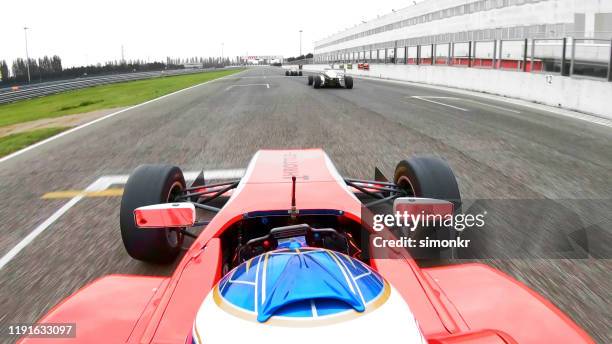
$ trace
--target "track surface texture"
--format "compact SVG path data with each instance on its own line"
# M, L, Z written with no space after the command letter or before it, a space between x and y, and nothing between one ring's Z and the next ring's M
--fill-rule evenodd
M456 173L463 198L493 198L612 199L612 132L610 128L515 105L430 89L371 80L355 79L355 89L314 89L306 85L306 77L286 77L280 68L257 67L130 110L52 141L0 164L0 257L4 255L70 199L41 199L42 195L50 191L83 189L103 175L128 174L141 163L169 163L181 166L185 171L244 168L257 150L263 148L299 148L320 147L325 149L343 175L359 178L372 178L375 165L391 176L397 162L414 154L432 154L447 159ZM27 246L0 270L0 324L34 322L58 302L92 280L110 273L153 275L170 275L173 268L148 265L131 259L124 250L119 231L119 197L90 197L80 201ZM611 343L612 259L509 259L485 261L523 282L552 301L572 318L600 343ZM455 106L451 107L419 99L412 96L462 98L425 98Z

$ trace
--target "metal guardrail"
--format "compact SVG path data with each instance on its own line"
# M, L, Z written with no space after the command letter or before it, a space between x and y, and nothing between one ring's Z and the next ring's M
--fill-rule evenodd
M0 104L2 104L54 94L67 91L108 84L129 81L149 79L158 77L191 74L209 70L216 70L209 67L209 69L183 69L148 72L138 72L123 74L118 74L103 76L71 79L53 82L49 82L33 85L26 85L20 86L17 90L13 87L0 88Z

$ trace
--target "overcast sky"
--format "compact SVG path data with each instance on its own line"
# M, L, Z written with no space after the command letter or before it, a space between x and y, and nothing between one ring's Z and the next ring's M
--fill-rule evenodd
M406 6L412 5L413 1L388 0L384 1L331 1L309 0L305 1L271 0L240 1L177 0L173 1L115 0L76 1L70 0L22 0L16 1L2 1L1 10L3 14L0 23L0 58L9 61L25 55L24 34L24 24L31 28L28 32L29 52L31 57L58 54L62 59L65 67L120 59L123 44L126 59L165 60L166 56L180 57L221 55L221 46L224 42L224 56L251 55L275 55L294 56L299 54L299 29L303 30L303 53L312 52L314 41L361 22Z

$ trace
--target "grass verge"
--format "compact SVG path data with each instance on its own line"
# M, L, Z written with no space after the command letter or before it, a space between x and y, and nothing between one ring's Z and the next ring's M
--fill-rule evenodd
M55 128L46 128L25 132L8 135L0 138L0 158L11 153L26 147L32 144L57 134L70 128L66 127L57 127Z
M7 104L0 105L0 127L41 119L58 117L71 114L84 113L96 110L134 105L149 100L204 82L239 72L243 69L234 69L230 70L209 71L195 74L172 76L98 86Z

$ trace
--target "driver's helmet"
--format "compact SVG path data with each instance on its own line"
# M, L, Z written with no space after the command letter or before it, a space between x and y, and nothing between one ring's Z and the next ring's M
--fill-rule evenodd
M421 344L426 342L410 309L398 292L376 272L360 261L343 254L325 249L304 247L293 245L259 255L241 264L224 276L208 295L198 311L193 327L191 343L311 343L316 340L320 343L343 342L349 339L351 343L400 342Z

